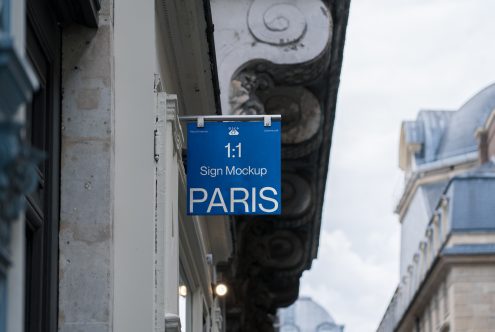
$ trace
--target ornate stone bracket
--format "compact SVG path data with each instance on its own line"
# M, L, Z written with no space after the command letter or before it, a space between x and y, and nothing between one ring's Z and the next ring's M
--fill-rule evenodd
M228 114L232 113L229 103L231 80L248 67L259 73L268 73L277 84L301 84L316 79L325 69L324 63L328 62L328 57L324 56L330 51L333 24L331 15L327 6L321 0L266 0L244 1L212 0L213 18L216 30L215 35L221 95L222 112ZM239 17L246 17L246 20L239 20Z
M308 89L300 86L275 86L272 76L266 73L257 73L247 70L238 74L231 82L230 96L230 112L234 114L281 114L283 123L282 132L282 157L288 159L296 159L312 153L319 145L322 139L321 128L323 121L322 109L318 100Z
M235 298L228 302L227 319L230 331L273 331L273 316L279 306L287 306L297 298L300 277L303 271L310 267L312 259L315 255L315 240L318 236L326 161L322 162L320 158L328 158L329 130L333 120L333 114L329 114L328 105L334 105L329 87L338 85L338 81L331 83L328 78L331 71L338 74L340 70L339 54L343 44L340 40L335 44L333 14L346 10L347 2L339 3L331 2L339 9L333 12L323 0L212 0L211 4L215 31L215 43L223 114L282 114L282 215L271 217L245 217L236 219L236 255L233 259L229 281L234 287ZM335 31L338 37L342 39L346 22ZM343 24L339 17L338 24Z

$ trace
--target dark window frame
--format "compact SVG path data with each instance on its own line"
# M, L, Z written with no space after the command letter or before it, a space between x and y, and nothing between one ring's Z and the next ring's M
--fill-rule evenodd
M40 90L35 93L33 101L27 108L27 123L26 134L34 146L45 151L47 157L39 166L38 172L40 183L38 189L28 197L28 207L26 213L26 279L25 332L57 332L58 310L58 242L60 207L60 126L61 98L61 30L49 0L27 0L26 47L28 57L40 82Z

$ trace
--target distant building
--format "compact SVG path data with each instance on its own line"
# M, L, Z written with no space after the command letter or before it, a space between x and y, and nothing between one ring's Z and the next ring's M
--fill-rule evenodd
M400 167L405 173L405 188L396 209L401 225L400 282L378 328L378 332L401 331L413 332L432 331L494 331L495 277L495 166L494 162L495 148L494 132L495 84L486 88L474 96L457 111L420 111L415 121L407 121L402 124L400 147Z
M315 302L309 297L300 297L296 302L287 308L280 309L278 314L279 320L279 332L344 332L344 326L337 324L329 313L321 306Z

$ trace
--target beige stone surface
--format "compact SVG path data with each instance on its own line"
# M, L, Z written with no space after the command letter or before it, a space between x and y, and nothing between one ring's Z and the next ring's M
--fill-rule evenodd
M453 295L453 315L455 331L464 332L482 332L495 331L495 266L492 264L489 265L468 264L464 265L456 266L452 269L452 277L450 281Z
M114 111L113 100L114 96L112 84L113 78L112 62L113 58L112 0L104 0L102 4L99 29L93 29L74 24L64 27L62 39L62 83L63 89L62 104L61 181L61 200L59 246L59 318L58 327L60 332L112 332L113 280L112 264L113 228L113 200L112 196L113 150L114 141L113 128Z

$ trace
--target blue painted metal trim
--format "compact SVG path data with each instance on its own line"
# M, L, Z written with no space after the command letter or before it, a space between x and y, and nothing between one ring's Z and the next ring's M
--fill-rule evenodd
M17 111L20 105L30 100L34 91L38 88L38 83L34 73L28 63L17 54L11 37L6 35L0 35L0 114L9 117L13 116Z
M451 233L459 234L464 233L495 233L495 224L494 227L490 228L486 227L480 228L459 228L451 227Z
M442 250L442 254L447 256L450 255L482 255L495 254L495 244L466 244L464 245L456 245L452 247L445 248Z
M43 158L43 154L32 148L24 141L22 131L23 125L16 120L16 114L20 106L31 99L34 91L38 86L38 82L28 63L22 58L17 53L11 36L8 36L10 8L7 1L3 1L1 9L0 20L0 332L6 332L8 298L7 279L10 263L10 251L11 223L18 219L25 209L25 196L34 190L37 183L36 164Z
M0 34L8 34L10 31L10 1L8 0L0 0Z

